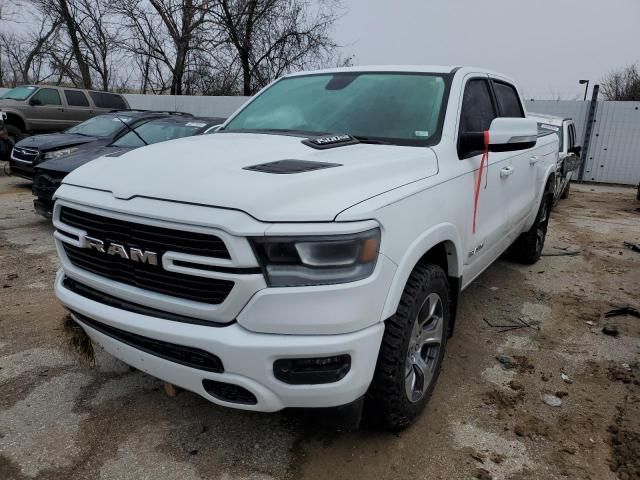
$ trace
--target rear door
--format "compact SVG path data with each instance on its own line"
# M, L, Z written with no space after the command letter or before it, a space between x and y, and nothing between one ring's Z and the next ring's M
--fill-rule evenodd
M92 116L92 108L86 95L82 90L64 89L64 94L67 105L66 115L71 127L88 119Z
M508 185L509 199L505 206L508 208L511 234L514 236L519 233L523 223L527 220L532 210L536 191L536 163L543 160L540 156L535 154L535 148L507 153L511 169L508 175L503 175L503 182ZM519 96L515 87L507 81L493 78L492 84L500 117L524 118L525 114Z

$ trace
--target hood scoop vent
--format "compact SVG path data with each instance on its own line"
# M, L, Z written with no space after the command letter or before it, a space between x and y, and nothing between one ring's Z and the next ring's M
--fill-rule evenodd
M266 173L277 174L292 174L308 172L310 171L335 167L341 166L341 164L290 159L286 159L245 167L244 170L248 170Z

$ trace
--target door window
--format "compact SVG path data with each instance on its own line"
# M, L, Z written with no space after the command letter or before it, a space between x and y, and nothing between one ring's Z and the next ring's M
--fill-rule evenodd
M42 105L61 105L61 99L58 90L49 88L42 88L32 96L32 100L39 100Z
M463 97L460 122L459 137L464 133L481 132L489 130L492 120L497 117L491 94L488 81L485 79L471 79L466 84ZM460 141L458 150L460 158L467 158L476 154L478 152L461 152Z
M525 117L517 92L513 86L502 82L493 81L493 86L501 117L510 117L521 118Z
M70 90L63 90L68 104L70 106L89 107L89 103L84 93L80 91Z

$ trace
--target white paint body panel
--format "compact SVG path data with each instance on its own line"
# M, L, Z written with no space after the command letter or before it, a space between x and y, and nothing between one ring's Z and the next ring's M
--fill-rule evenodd
M87 327L88 333L115 356L158 377L220 403L203 390L202 379L211 378L244 386L259 398L256 406L227 405L266 411L289 407L313 407L339 405L355 400L366 391L373 375L386 319L395 313L406 281L417 261L432 247L444 242L449 257L448 276L460 278L463 289L493 262L521 233L532 226L548 178L554 171L558 153L556 136L541 137L535 147L522 151L489 154L487 188L481 188L476 234L472 232L474 193L481 156L460 160L456 150L462 91L467 80L478 76L512 80L487 70L462 67L453 78L440 142L431 148L360 144L318 151L303 145L299 137L253 134L222 133L167 142L139 149L118 158L97 160L73 172L58 191L54 219L59 230L69 229L59 222L59 207L65 205L130 221L218 235L232 254L227 267L254 267L258 264L246 237L272 235L327 235L362 232L378 226L381 231L380 255L373 273L363 280L338 285L270 288L261 274L210 273L236 282L230 296L220 305L205 305L139 290L77 269L66 259L61 243L70 240L56 236L62 267L56 287L57 296L69 308L111 326L164 341L203 349L219 355L226 368L225 374L210 374L145 354ZM271 365L276 358L297 356L313 357L351 353L353 365L346 378L334 384L291 386L274 379ZM148 307L216 323L237 320L233 325L218 327L180 323L127 312L95 302L67 290L61 283L64 274L103 292ZM291 158L336 163L342 166L298 174L276 175L245 170L250 165ZM355 70L450 72L450 67L361 67ZM514 174L504 177L500 172L508 166ZM540 161L530 163L531 155L540 156Z

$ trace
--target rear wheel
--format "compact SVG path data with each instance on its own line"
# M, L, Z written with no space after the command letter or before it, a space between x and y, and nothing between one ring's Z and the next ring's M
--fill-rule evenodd
M396 314L386 321L385 331L372 384L368 393L366 406L367 414L376 422L386 429L399 430L409 426L422 412L432 393L439 375L448 336L450 315L450 297L447 276L440 266L433 265L418 265L412 273L405 288Z
M541 256L545 241L548 227L550 209L552 202L549 195L545 194L542 201L535 221L530 230L522 234L511 247L511 254L516 261L526 264L533 264L537 262Z

